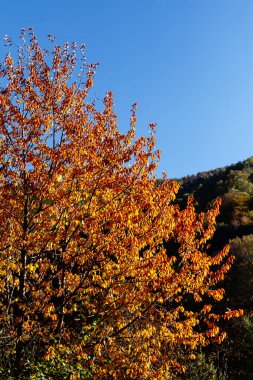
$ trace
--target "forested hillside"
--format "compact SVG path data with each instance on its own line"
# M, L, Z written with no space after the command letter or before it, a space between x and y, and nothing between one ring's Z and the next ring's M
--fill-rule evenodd
M233 165L181 178L182 185L179 194L180 205L185 205L188 195L194 195L195 205L198 211L206 210L218 196L222 198L220 213L217 219L217 228L210 249L212 254L229 242L231 254L235 256L234 263L224 282L226 294L219 307L236 308L243 308L245 313L243 317L226 325L228 339L220 346L209 347L206 352L201 352L191 367L191 373L187 373L186 378L195 379L253 379L253 257L253 157Z

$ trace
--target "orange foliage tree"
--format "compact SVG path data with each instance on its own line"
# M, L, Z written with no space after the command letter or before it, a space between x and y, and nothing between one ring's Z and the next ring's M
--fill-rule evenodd
M78 52L76 44L60 46L55 45L50 53L39 46L33 30L21 32L22 43L16 55L7 54L0 68L1 85L0 100L0 323L1 370L17 378L35 378L37 362L51 364L61 372L69 365L69 378L124 379L166 379L180 368L179 347L187 346L193 349L213 341L221 341L225 335L218 328L219 316L212 311L212 300L220 300L224 292L215 285L223 278L231 263L227 247L212 258L207 252L206 243L213 235L219 202L205 215L197 215L191 199L183 211L174 203L179 184L166 178L159 183L154 175L160 153L155 150L154 125L150 125L150 137L135 138L136 105L133 106L129 131L123 135L117 128L117 117L114 112L112 94L108 91L101 111L87 96L93 82L96 65L85 63L83 45L81 51L80 73L74 81ZM164 242L173 239L179 248L166 251ZM194 300L194 307L190 308L191 302L184 303L186 298ZM6 37L6 42L11 48L12 42Z

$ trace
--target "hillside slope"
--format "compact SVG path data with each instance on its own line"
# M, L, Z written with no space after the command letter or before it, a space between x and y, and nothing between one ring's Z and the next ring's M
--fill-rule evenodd
M182 184L178 195L180 204L184 206L189 195L194 195L195 205L198 211L204 211L210 207L214 199L218 197L222 197L222 204L219 216L217 220L217 229L211 244L211 251L215 252L226 244L230 243L230 252L235 258L234 263L223 284L226 293L223 302L217 306L221 308L244 309L244 317L236 321L230 321L224 327L227 332L228 338L221 346L216 346L201 353L190 374L186 374L186 379L201 379L207 370L211 371L210 379L248 380L253 378L253 156L244 161L225 167L185 177L180 180Z
M217 231L214 238L213 243L218 249L233 238L248 235L253 233L253 156L246 160L226 167L206 172L201 172L196 175L184 177L180 180L182 184L178 195L181 205L185 203L188 195L194 195L196 208L201 212L211 206L213 200L218 197L222 197L222 204L219 216L217 220Z

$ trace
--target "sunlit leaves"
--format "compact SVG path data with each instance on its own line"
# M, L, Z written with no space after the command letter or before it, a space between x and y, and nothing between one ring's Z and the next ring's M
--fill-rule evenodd
M74 80L78 54L76 44L53 47L51 55L40 47L33 32L29 30L29 44L25 43L26 32L22 31L18 62L8 53L0 70L4 90L0 94L0 228L2 235L0 246L0 324L1 330L0 345L12 369L22 371L26 362L25 352L29 349L29 360L34 361L38 358L51 363L65 361L73 369L72 378L77 378L85 369L91 378L102 379L167 379L172 373L184 369L180 363L180 347L187 346L192 349L224 338L218 327L219 316L212 312L211 302L222 300L223 290L216 287L217 282L223 279L231 264L227 248L211 258L205 244L213 236L220 200L205 214L197 215L191 197L185 210L180 210L175 201L179 183L165 179L159 182L153 177L161 154L155 150L155 124L150 124L150 137L135 138L137 104L133 105L129 131L122 135L117 128L117 116L114 112L112 92L105 96L103 110L98 110L95 102L87 102L88 91L93 85L93 79L97 65L86 65L82 46L80 76ZM174 241L174 247L165 249L164 244L169 241Z

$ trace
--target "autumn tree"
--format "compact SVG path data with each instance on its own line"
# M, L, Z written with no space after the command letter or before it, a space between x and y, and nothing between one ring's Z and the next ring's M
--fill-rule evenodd
M206 242L213 236L219 201L205 214L196 214L191 198L183 211L174 202L180 184L165 178L159 183L154 176L160 154L155 149L155 125L150 125L150 137L135 138L136 104L132 110L129 132L122 134L118 129L112 94L107 92L102 110L88 97L97 65L86 64L83 45L80 50L80 73L76 76L79 53L76 44L54 45L50 53L40 47L33 31L21 32L21 44L16 53L10 53L15 45L5 36L9 51L0 67L0 217L0 340L2 373L15 378L39 378L38 367L45 374L52 366L59 375L46 378L129 379L167 379L181 369L179 348L185 346L192 348L225 338L218 326L220 317L212 311L212 300L220 301L224 291L216 286L229 268L232 260L226 248L213 257L209 256ZM176 248L165 250L164 241L173 241ZM224 317L229 318L234 312L229 312Z

